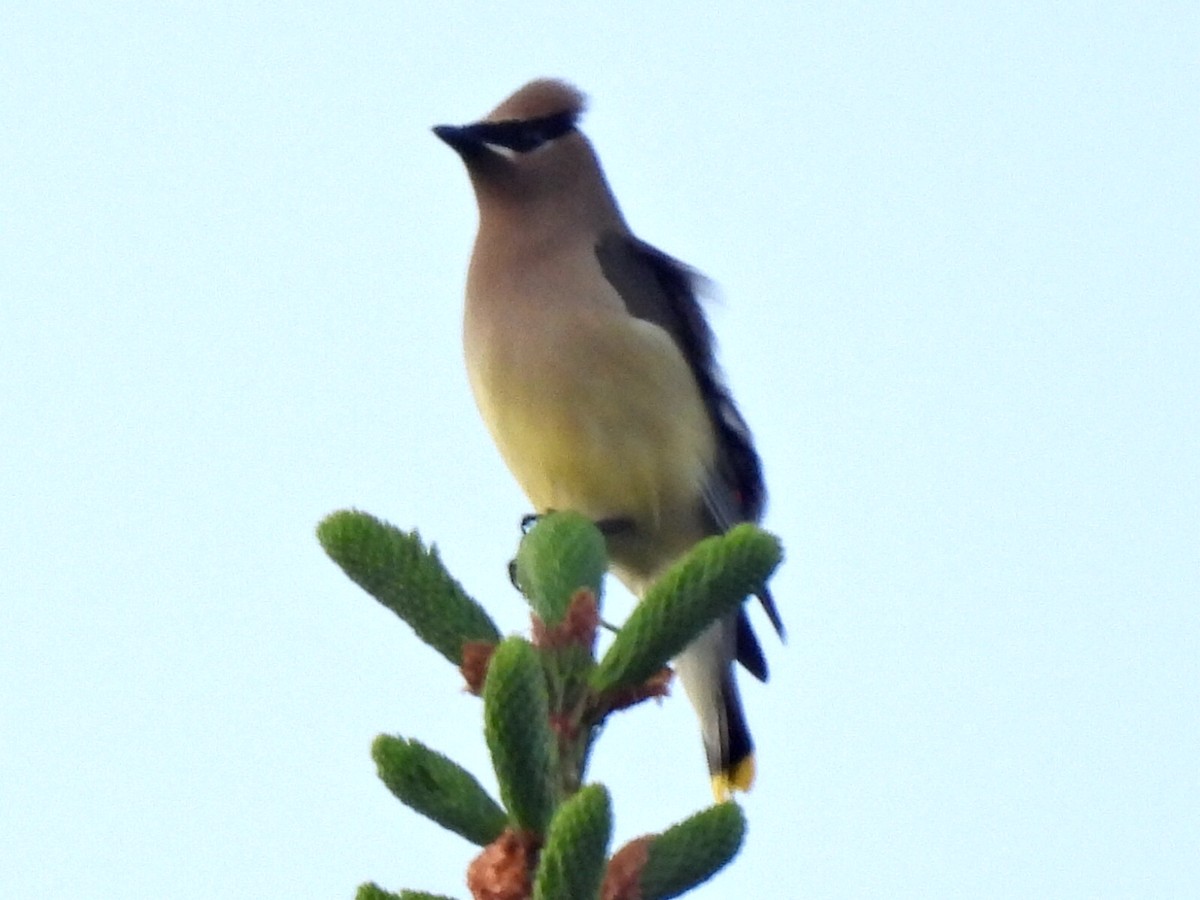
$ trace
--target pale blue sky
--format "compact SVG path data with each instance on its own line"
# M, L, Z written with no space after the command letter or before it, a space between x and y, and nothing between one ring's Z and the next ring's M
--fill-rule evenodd
M585 123L630 222L642 237L710 274L722 291L711 315L730 382L758 438L772 496L767 523L789 552L774 588L791 634L787 647L763 635L774 676L766 688L743 681L761 764L744 855L695 897L1200 897L1200 7L1178 4L595 4L206 4L8 4L0 14L0 572L0 895L27 898L349 897L364 879L467 897L462 872L474 848L402 808L375 778L368 744L381 730L420 738L490 779L475 699L460 694L457 674L323 557L312 530L326 512L353 505L425 534L507 630L522 628L524 609L504 576L525 504L478 422L460 360L460 298L476 213L461 163L427 129L476 118L532 76L566 76L593 98ZM677 697L615 719L601 741L591 774L612 787L619 840L665 827L710 799L690 708Z

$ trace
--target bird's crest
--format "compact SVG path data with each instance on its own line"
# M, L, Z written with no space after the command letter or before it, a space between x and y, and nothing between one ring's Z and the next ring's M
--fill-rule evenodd
M567 114L574 123L587 107L585 95L567 82L553 79L539 79L528 83L506 99L488 115L486 121L523 121Z

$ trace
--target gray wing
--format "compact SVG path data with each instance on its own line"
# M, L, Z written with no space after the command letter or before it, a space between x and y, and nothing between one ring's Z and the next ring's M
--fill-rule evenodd
M597 243L596 253L602 272L623 299L631 314L660 326L670 334L688 362L699 387L717 437L717 465L705 489L705 505L716 533L725 531L740 521L760 521L765 506L766 493L761 464L748 427L733 400L715 358L714 340L698 298L704 279L691 268L630 235L610 232ZM757 678L766 679L766 664L743 610L738 620L738 658ZM776 631L782 637L785 631L771 595L765 589L759 597Z

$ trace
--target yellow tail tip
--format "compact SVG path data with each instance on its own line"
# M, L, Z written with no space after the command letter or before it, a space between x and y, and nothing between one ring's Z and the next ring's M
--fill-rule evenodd
M729 768L715 773L712 777L712 788L714 797L717 802L724 802L730 799L735 791L747 792L752 788L756 772L754 755L749 755L734 764Z

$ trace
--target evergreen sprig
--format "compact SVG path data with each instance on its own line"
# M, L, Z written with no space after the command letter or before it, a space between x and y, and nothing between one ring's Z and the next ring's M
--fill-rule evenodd
M476 778L456 763L416 741L381 734L373 741L372 752L380 778L395 796L411 808L481 847L499 837L506 824L506 813L486 792Z
M598 664L593 653L606 558L604 537L590 521L574 512L542 515L523 540L512 571L533 612L533 640L502 636L488 615L445 570L434 547L426 547L415 532L406 533L363 512L343 511L329 516L317 529L322 547L353 580L407 622L422 639L467 673L472 689L482 695L484 734L503 801L497 804L474 776L445 756L412 739L381 734L371 747L381 780L408 807L484 848L469 867L468 884L476 897L526 897L542 900L600 900L664 900L689 890L728 864L741 846L746 825L741 809L731 801L713 806L658 834L636 840L608 858L612 829L611 799L603 785L584 783L590 748L608 713L663 691L663 666L717 619L735 613L745 597L762 589L782 556L777 539L749 524L702 542L648 591ZM356 900L450 900L410 890L395 893L368 882L359 887Z
M607 556L603 537L587 518L578 513L568 511L541 517L521 543L515 562L516 583L540 619L547 625L553 627L561 623L574 596L581 587L590 588L599 599L604 573L607 567Z
M513 825L536 834L543 834L554 810L553 773L554 740L550 730L549 701L544 674L537 653L529 642L519 637L510 637L501 643L492 657L483 693L485 736L500 786L500 793Z
M782 550L776 538L753 525L741 524L725 534L700 541L689 554L655 583L630 615L590 678L593 688L601 692L634 686L647 680L719 618L735 613L747 596L761 589L782 558Z
M641 900L664 900L675 897L708 879L730 861L741 846L745 830L744 813L735 803L726 802L706 809L673 826L653 839L649 844L647 861L640 876Z
M603 878L607 851L612 829L611 804L607 790L602 785L589 785L582 788L560 805L550 822L538 865L533 893L534 900L595 900Z
M457 666L461 664L463 645L475 641L498 643L500 632L482 606L468 596L441 563L435 546L426 548L417 532L404 532L363 512L347 510L332 514L318 526L317 534L322 547L352 580L410 625L420 638Z

